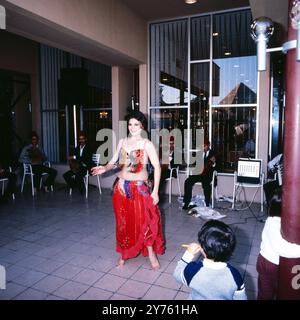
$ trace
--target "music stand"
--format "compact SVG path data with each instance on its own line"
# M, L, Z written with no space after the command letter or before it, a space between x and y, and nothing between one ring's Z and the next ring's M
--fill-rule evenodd
M264 197L263 190L264 178L264 174L262 171L262 159L239 158L238 163L238 170L234 172L234 177L233 198L232 209L235 209L235 205L236 191L237 188L243 188L245 193L245 188L256 188L255 195L254 193L253 200L260 187L261 195L261 212L263 212L263 205Z

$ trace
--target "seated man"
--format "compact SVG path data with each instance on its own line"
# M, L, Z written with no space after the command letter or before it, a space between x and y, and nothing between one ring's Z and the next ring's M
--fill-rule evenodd
M216 167L216 161L215 152L210 149L210 143L207 138L204 141L204 167L201 173L197 175L191 175L185 180L183 201L184 205L182 209L187 210L191 209L194 206L189 206L192 196L192 190L195 183L200 182L202 183L205 199L206 206L208 207L210 203L211 193L211 184L213 176L213 172Z
M267 205L269 206L269 204L274 192L276 189L280 189L282 185L283 171L283 154L279 154L270 161L269 162L267 166L268 168L268 172L271 173L276 174L276 179L274 180L268 181L268 182L264 184L264 190L266 198Z
M44 162L47 161L47 157L42 149L39 145L39 138L36 132L32 132L31 137L31 144L24 147L20 155L19 160L20 163L30 164L32 166L32 170L34 175L34 184L35 192L39 188L40 182L41 177L43 173L48 173L47 179L43 183L44 188L45 192L49 192L49 186L53 186L57 173L58 172L54 169L44 165Z
M8 179L7 186L4 192L3 196L0 196L0 204L3 203L7 202L8 198L14 193L15 193L16 187L17 175L13 173L3 167L1 163L0 164L0 180L3 179Z
M80 132L78 142L79 140L79 145L75 149L74 155L69 156L68 159L70 162L70 170L63 174L65 180L69 187L73 189L77 187L81 193L84 191L84 184L83 179L87 172L87 170L90 170L94 165L92 161L92 153L91 151L86 143L86 137L84 132Z

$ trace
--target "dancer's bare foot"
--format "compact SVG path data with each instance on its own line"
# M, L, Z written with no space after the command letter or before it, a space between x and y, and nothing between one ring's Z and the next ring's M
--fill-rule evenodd
M118 268L123 267L125 263L125 260L124 260L120 257L116 265L117 267Z
M152 253L154 254L149 254L149 258L151 266L153 270L158 270L160 268L160 264L156 256L156 254Z

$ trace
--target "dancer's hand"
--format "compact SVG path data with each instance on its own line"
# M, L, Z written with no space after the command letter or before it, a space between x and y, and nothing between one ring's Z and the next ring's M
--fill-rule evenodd
M104 173L105 171L106 173L106 169L105 166L95 166L97 167L93 167L91 170L92 177L93 176L95 176L100 174L100 175Z
M159 203L159 197L157 192L153 192L152 191L151 196L153 200L153 204L156 205Z

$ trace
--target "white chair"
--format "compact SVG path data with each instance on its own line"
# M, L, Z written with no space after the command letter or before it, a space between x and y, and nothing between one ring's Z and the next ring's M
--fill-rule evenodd
M234 179L233 196L232 209L235 209L236 194L236 190L241 187L244 191L244 197L246 197L245 192L245 188L256 188L253 198L251 202L252 203L259 189L260 189L261 207L261 212L263 212L264 192L263 188L264 182L264 174L265 173L261 172L260 173L259 183L253 184L255 183L252 183L238 182L238 173L236 172L234 172Z
M179 167L171 168L169 165L170 175L169 177L165 179L165 181L169 181L169 203L171 203L172 187L172 180L176 179L177 180L177 184L180 197L181 197L181 191L179 177ZM173 177L173 172L176 172L176 177Z
M89 172L87 169L87 172L85 176L84 177L85 195L87 199L88 197L88 190L89 176ZM100 162L100 154L93 154L92 156L92 160L95 165L95 166L99 166ZM100 195L102 194L101 181L100 175L96 175L97 179L99 193ZM70 188L70 192L69 190L70 196L72 193L72 188Z
M2 196L4 195L5 187L5 182L9 181L8 180L8 178L0 178L0 184L2 181ZM15 195L16 194L12 193L12 198L15 199ZM12 172L12 168L10 166L9 168L9 172Z
M214 208L215 204L215 199L218 199L217 182L216 180L218 175L218 174L216 170L214 170L211 184L212 188L211 193L211 197L212 209ZM196 182L195 185L199 185L202 186L202 183L200 182Z
M21 189L21 193L23 193L24 186L25 182L26 176L29 176L31 181L31 184L32 196L34 196L34 183L33 179L34 175L32 168L32 165L27 163L23 163L23 175ZM48 175L45 172L41 174L40 185L40 189L42 186L42 182L43 176ZM48 166L50 169L51 165L49 161L45 161L47 162L44 162L44 165ZM53 186L51 186L51 191L53 191Z

